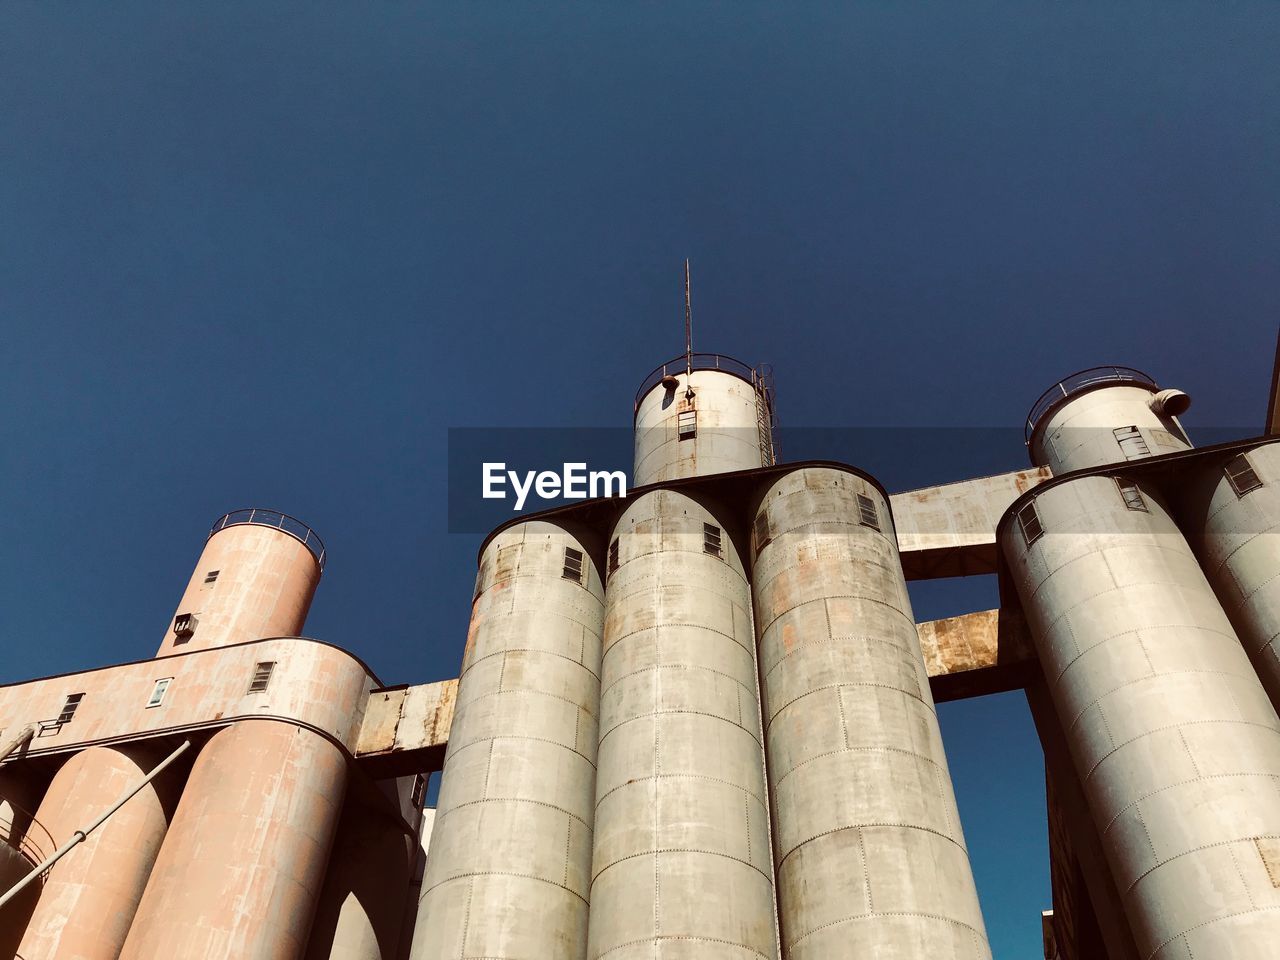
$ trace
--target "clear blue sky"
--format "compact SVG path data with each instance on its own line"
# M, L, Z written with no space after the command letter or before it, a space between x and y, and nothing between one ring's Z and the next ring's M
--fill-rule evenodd
M464 426L629 426L631 394L648 369L681 350L679 261L693 257L699 347L775 364L785 424L915 428L876 455L876 470L895 489L965 476L952 427L1011 428L994 470L1025 465L1017 427L1035 396L1064 373L1097 363L1132 363L1196 397L1186 424L1256 431L1262 421L1279 310L1280 4L1268 3L680 3L13 3L0 4L0 576L0 680L14 680L152 655L214 517L235 506L272 505L313 523L332 551L307 632L360 652L390 683L453 676L460 658L479 535L446 534L446 429ZM944 728L997 960L1039 957L1038 912L1048 905L1039 750L1022 699L1012 695L942 708ZM994 605L995 585L984 578L913 589L919 620Z

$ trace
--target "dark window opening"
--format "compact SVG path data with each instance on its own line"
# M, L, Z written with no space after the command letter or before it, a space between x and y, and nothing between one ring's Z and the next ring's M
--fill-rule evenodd
M705 553L718 557L722 557L722 537L720 528L714 525L708 523L704 523L704 541L703 548Z
M71 721L84 697L85 693L76 693L67 696L60 713L57 718L56 723L60 725Z
M189 640L194 633L196 627L198 622L194 614L188 613L176 615L174 622L174 633L176 638L180 641Z
M862 494L856 494L860 523L877 531L881 530L878 513L875 502L870 498Z
M220 574L220 570L213 570L206 573L204 581L205 584L209 584L215 582Z
M1017 519L1028 547L1041 537L1045 532L1037 513L1034 500L1024 506L1018 511Z
M1116 478L1116 482L1121 495L1127 509L1134 511L1149 512L1148 508L1141 492L1133 481L1120 478Z
M677 419L678 438L682 440L694 438L697 432L697 410L679 411Z
M247 692L250 693L258 693L266 691L269 685L276 662L259 662L256 666L252 680Z
M1238 497L1262 486L1262 481L1244 454L1241 454L1232 459L1224 469L1225 476Z
M420 773L415 776L411 794L411 803L415 809L422 809L426 795L428 782L428 775Z
M608 557L608 573L611 574L617 571L619 567L619 538L615 538L610 545Z
M753 528L754 551L757 556L762 549L770 542L772 538L769 520L767 512L763 511L756 518Z
M566 546L564 554L562 577L575 582L581 584L583 579L583 552Z

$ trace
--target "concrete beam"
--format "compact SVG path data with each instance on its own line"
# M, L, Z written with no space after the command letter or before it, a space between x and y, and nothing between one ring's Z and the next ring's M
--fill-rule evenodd
M941 702L1022 688L1035 661L1022 617L995 609L917 624L935 701ZM376 779L441 769L455 707L458 680L452 679L433 683L376 690L370 694L355 753L363 770Z
M902 563L907 579L914 580L995 573L997 556L995 533L998 521L1014 500L1033 487L1051 478L1048 467L1040 467L900 493L890 497L896 526Z

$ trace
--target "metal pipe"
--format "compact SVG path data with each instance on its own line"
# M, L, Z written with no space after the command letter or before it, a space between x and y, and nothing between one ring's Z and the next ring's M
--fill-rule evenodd
M86 840L88 836L156 777L192 745L190 740L186 740L163 760L158 763L146 776L117 800L87 828L74 831L72 837L10 889L0 896L0 909L27 886L80 843Z
M20 749L34 737L37 727L33 724L29 724L24 728L13 738L4 745L0 750L0 761L3 761Z

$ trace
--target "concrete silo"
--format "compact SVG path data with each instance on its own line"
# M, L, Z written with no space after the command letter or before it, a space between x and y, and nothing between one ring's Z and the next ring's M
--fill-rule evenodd
M749 586L740 555L722 519L698 501L674 491L660 490L636 498L615 524L608 551L599 758L588 958L615 960L720 958L730 960L776 956L775 906Z
M483 549L468 637L411 954L413 960L477 957L505 960L585 957L595 791L603 587L588 545L555 523L530 521L498 531Z
M1280 721L1155 482L1108 473L1049 482L1014 503L1002 522L999 537L1009 576L1028 619L1044 678L1135 941L1143 958L1222 957L1250 960L1272 957L1280 932L1280 892L1272 881L1280 861L1273 837L1280 835ZM1033 458L1052 462L1056 473L1147 458L1173 421L1143 422L1144 411L1172 395L1120 368L1106 368L1113 380L1081 382L1078 399L1068 383L1050 404L1039 403L1028 423ZM1070 442L1058 444L1065 434L1067 411L1088 408L1091 419ZM1187 447L1184 439L1169 444L1170 451Z
M987 960L990 954L886 497L876 485L849 470L807 467L784 475L765 488L753 524L755 618L759 640L769 779L772 797L783 954L790 960L881 957Z

